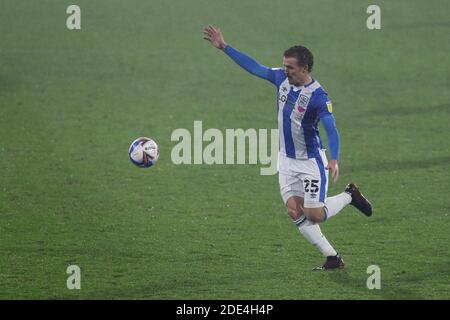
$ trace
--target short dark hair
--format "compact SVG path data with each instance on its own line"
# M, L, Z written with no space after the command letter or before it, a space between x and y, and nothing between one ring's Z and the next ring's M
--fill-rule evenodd
M297 60L299 65L302 66L308 66L308 72L311 72L313 67L314 61L313 55L309 49L305 47L300 45L296 45L288 49L284 52L284 57L295 57Z

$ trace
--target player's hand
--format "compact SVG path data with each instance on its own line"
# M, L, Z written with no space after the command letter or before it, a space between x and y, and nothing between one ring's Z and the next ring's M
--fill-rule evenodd
M207 26L209 27L204 28L203 32L204 36L204 39L209 41L215 47L221 50L223 50L227 45L224 40L223 36L220 30L211 25Z
M333 179L333 180L334 185L337 181L339 177L339 169L337 160L330 160L326 168L327 169L331 172L331 175Z

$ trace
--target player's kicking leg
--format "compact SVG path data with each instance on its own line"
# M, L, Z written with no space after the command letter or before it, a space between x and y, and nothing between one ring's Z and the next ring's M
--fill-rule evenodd
M338 214L342 209L348 205L352 205L365 215L370 217L372 214L372 205L360 191L356 184L350 183L346 187L344 192L335 196L327 198L324 203L313 201L318 196L315 194L310 192L305 195L308 204L305 209L306 217L313 222L320 223Z
M323 153L321 159L295 160L290 159L281 156L279 160L279 180L281 196L288 209L288 213L305 239L319 249L326 258L325 263L320 267L315 269L325 270L340 268L344 266L343 260L330 244L321 231L318 223L325 221L338 213L348 204L352 204L369 217L372 213L372 206L354 184L349 184L344 192L333 197L326 198L327 188L327 182L328 173L324 164L328 161ZM322 162L320 166L318 161Z
M312 190L318 192L305 192L305 198L303 211L306 218L311 221L317 223L323 222L340 212L343 208L349 204L354 206L367 216L372 216L372 207L370 203L362 194L355 184L348 184L344 192L333 197L327 198L324 203L322 198L314 193L320 193L320 188ZM335 269L344 267L344 262L338 253L327 255L325 263L321 266L314 269L315 270L324 270ZM304 180L307 181L311 179L311 178Z
M370 203L361 193L356 185L352 184L347 185L345 191L335 196L327 198L328 178L328 171L326 167L327 160L325 154L322 152L319 157L301 163L302 169L301 178L303 182L304 199L303 212L306 219L314 223L321 223L341 212L344 207L350 204L354 206L367 216L372 215L372 207ZM342 268L344 265L342 258L336 253L326 255L326 261L322 266L315 269L317 270Z
M319 224L306 217L304 205L305 188L308 192L316 190L316 183L315 178L305 187L304 182L301 177L304 171L304 166L310 166L314 172L318 168L313 160L296 161L280 156L279 180L281 197L287 208L289 214L297 228L307 241L317 248L327 259L326 269L331 269L343 266L343 263L336 251L331 245L321 231ZM314 197L309 195L309 198L315 198L314 203L320 200L315 193ZM338 258L338 264L334 257ZM312 206L318 207L316 204ZM318 175L320 179L320 173Z

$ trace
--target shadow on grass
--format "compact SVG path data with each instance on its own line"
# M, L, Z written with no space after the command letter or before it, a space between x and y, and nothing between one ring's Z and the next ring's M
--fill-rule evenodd
M396 286L386 284L386 281L381 280L381 289L368 289L366 284L367 278L371 275L363 273L368 277L352 277L346 269L341 270L327 271L328 278L344 288L346 292L352 292L354 295L361 294L360 300L388 300L411 299L425 299L412 290L401 288L398 287L398 282L396 282Z

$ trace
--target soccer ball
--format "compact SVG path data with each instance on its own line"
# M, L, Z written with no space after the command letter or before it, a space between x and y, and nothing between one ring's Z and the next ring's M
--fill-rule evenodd
M145 137L139 137L132 142L129 149L129 157L132 163L141 168L147 168L153 166L157 162L159 155L159 150L158 146L155 141L149 138Z

